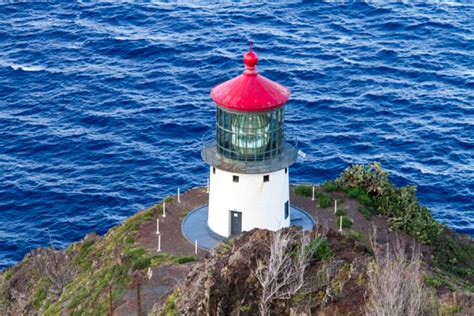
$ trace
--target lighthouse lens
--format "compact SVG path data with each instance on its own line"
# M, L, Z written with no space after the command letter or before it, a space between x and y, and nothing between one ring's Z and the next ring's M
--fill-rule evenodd
M235 149L239 154L247 156L256 155L260 155L264 153L269 139L265 137L268 133L270 126L266 123L266 119L264 115L242 115L232 122L232 143Z
M283 136L283 108L272 111L263 113L240 113L228 111L218 107L216 120L217 126L217 146L221 154L232 159L251 161L269 159L279 154L282 145L284 141Z

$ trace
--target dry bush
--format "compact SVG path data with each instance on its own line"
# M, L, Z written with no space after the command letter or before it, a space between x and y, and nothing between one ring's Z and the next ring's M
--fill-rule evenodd
M52 249L43 249L37 253L33 260L34 260L34 264L46 277L49 281L49 286L48 290L53 296L58 297L61 295L66 285L70 283L77 271L76 267L71 256L64 251Z
M421 256L419 248L414 248L407 252L405 245L397 238L391 248L389 244L384 247L375 243L376 237L375 231L372 237L372 246L374 253L374 261L369 265L368 274L368 286L369 296L366 308L366 315L383 316L408 316L421 315L426 308L429 300L428 292L423 283L423 274L421 268Z
M286 231L280 230L272 234L273 236L270 246L270 252L269 256L258 260L254 273L262 289L259 304L260 315L269 315L272 302L277 300L290 298L306 285L305 273L310 261L312 254L307 250L309 242L309 237L303 232L297 234Z

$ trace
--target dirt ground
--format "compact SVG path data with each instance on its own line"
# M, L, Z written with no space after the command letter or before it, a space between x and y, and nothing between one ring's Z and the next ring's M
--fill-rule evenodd
M183 237L181 229L181 223L184 218L191 210L208 203L208 194L205 188L195 188L181 194L179 204L175 195L166 205L166 218L160 214L156 214L153 219L143 224L136 244L151 251L157 251L156 219L160 218L161 252L182 256L189 256L194 255L194 245ZM171 292L175 285L184 279L188 273L192 264L182 265L161 265L153 269L151 278L145 275L141 278L141 298L142 314L145 315L149 313L155 303L163 304L166 297ZM340 201L337 208L343 208L353 221L352 230L360 231L368 236L372 235L374 224L377 228L377 241L382 243L394 241L396 237L404 239L404 235L399 233L395 234L389 230L387 222L382 218L367 219L358 211L359 203L355 200L348 197L345 193L333 192L327 194ZM290 195L291 204L305 211L315 218L318 224L327 229L331 228L338 229L334 212L334 206L319 209L317 200L313 201L311 198L299 196L293 193L293 186ZM114 307L114 315L131 315L136 314L136 287L132 286L121 301L116 303ZM205 250L198 249L198 258L204 258L209 252ZM428 249L421 247L425 258L429 258ZM406 240L414 240L406 236Z

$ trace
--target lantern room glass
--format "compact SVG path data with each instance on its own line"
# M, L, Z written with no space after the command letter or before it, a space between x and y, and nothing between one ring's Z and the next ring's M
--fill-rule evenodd
M217 147L220 154L226 157L238 160L254 161L270 159L276 156L281 152L284 141L283 125L284 119L284 112L283 107L270 111L253 113L232 111L227 110L217 107L216 120L217 129L216 133L217 143Z

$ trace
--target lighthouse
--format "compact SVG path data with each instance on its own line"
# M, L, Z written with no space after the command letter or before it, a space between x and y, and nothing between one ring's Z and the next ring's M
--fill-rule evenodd
M216 123L215 138L204 144L201 153L202 158L210 165L209 196L207 227L212 234L224 238L257 228L274 230L290 226L289 167L297 160L297 149L285 140L284 125L284 107L290 96L290 91L285 87L259 74L256 68L258 57L250 45L250 49L244 56L245 69L240 75L216 86L211 90L211 96L216 106Z

